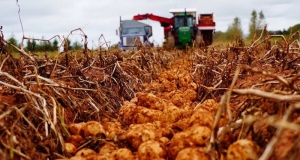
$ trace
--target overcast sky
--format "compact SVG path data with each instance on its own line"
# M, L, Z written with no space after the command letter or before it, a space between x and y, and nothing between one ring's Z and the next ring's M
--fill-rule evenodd
M300 0L76 0L17 0L20 7L20 14L25 36L30 37L48 39L56 35L67 36L71 30L81 28L88 37L89 48L94 43L96 48L100 36L104 35L105 39L113 44L118 42L119 38L116 34L116 30L119 26L119 16L123 19L131 19L134 15L139 14L152 13L161 16L170 18L172 15L168 9L181 8L197 8L197 14L204 13L215 13L216 31L225 31L237 15L241 20L244 34L248 34L248 27L252 10L263 11L268 25L268 30L282 30L294 25L300 23L300 8ZM15 0L0 0L0 26L4 26L2 30L7 40L13 34L16 39L20 42L23 35L18 13L18 7ZM147 23L153 26L153 35L152 40L156 45L163 43L163 29L157 21L145 20L141 22ZM70 36L71 41L81 41L81 36L77 34Z

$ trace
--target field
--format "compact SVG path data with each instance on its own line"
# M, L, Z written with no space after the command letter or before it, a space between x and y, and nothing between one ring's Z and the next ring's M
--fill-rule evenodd
M17 58L3 48L3 53L0 58L0 153L2 159L70 159L74 160L111 159L175 159L179 160L196 159L228 160L239 159L295 159L300 156L300 132L299 57L299 31L292 35L290 39L284 39L280 42L271 40L282 36L265 35L264 31L260 37L249 45L245 46L238 42L224 45L220 44L202 48L187 48L183 50L159 48L146 48L141 46L140 50L126 53L117 49L99 50L92 54L86 48L82 51L74 53L67 51L55 57L36 58L36 56L21 49ZM8 43L1 38L0 45Z

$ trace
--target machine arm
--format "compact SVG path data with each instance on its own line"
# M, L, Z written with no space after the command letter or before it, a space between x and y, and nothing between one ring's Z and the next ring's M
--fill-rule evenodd
M136 15L132 18L135 20L144 20L149 19L160 22L162 27L167 27L171 25L173 25L174 19L172 18L167 18L158 16L151 14L141 14L143 15L137 14L139 15Z

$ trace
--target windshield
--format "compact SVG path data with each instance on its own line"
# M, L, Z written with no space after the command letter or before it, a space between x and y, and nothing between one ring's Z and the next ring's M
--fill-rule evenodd
M177 16L179 17L175 17L175 28L177 28L185 26L184 24L184 20L185 16ZM186 17L187 21L187 25L188 27L192 27L193 25L193 18L191 17Z
M129 34L145 34L145 31L143 27L134 27L130 28L123 28L122 34L124 35Z

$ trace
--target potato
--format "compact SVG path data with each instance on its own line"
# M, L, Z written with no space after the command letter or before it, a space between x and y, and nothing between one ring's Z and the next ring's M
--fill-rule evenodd
M108 160L109 158L109 157L105 155L95 154L88 154L90 155L80 156L74 156L69 159L70 160Z
M181 131L186 130L189 126L189 122L190 118L183 118L181 119L176 122L172 124L171 124L170 128L174 131L176 132L177 131Z
M197 97L197 94L195 90L191 89L188 89L184 91L183 96L182 98L186 101L195 101Z
M128 102L124 102L124 105L120 108L119 113L119 114L122 118L122 121L126 124L130 125L131 124L139 124L151 122L159 120L159 118L162 113L162 112L158 110L154 110L141 106L137 106L136 104L126 101Z
M179 79L179 84L180 88L186 88L190 85L189 84L193 82L192 78L188 75L190 74L182 73L178 75Z
M119 148L118 147L116 144L109 142L107 143L106 143L102 146L100 147L99 152L100 155L108 155Z
M219 105L215 100L211 99L209 99L205 100L202 104L199 105L202 105L198 108L204 108L211 112L216 113L216 112L218 109Z
M188 147L205 146L205 144L209 141L211 133L211 131L208 127L204 126L195 125L192 127L188 128L185 130L181 132L176 133L171 140L168 149L168 155L173 159L175 159L176 155L183 149Z
M86 160L109 160L109 157L107 155L93 154L92 155L86 156Z
M149 141L143 143L139 146L138 150L138 154L139 160L157 159L156 160L162 159L162 160L166 158L166 150L164 146L158 142L153 140L149 140Z
M194 141L194 144L199 145L204 145L209 141L211 134L211 129L207 128L209 127L203 126L195 126L189 129L189 130L191 134L189 138L190 138L193 143Z
M188 88L193 90L196 91L197 91L198 86L197 85L197 84L193 82L188 84Z
M174 90L177 90L177 86L176 83L172 82L168 80L162 80L161 83L160 88L160 92L170 92Z
M240 139L242 140L239 140L230 145L228 149L226 159L229 160L238 160L236 159L243 160L257 160L259 157L259 150L260 150L257 144L254 142L250 140L244 139Z
M158 78L161 82L164 78L165 79L169 81L172 81L178 79L178 77L176 73L174 73L178 71L176 69L174 72L170 70L171 71L167 71L160 73Z
M152 110L141 106L129 107L125 106L120 108L119 114L123 117L122 120L124 122L127 124L139 124L151 122L159 120L160 115L161 117L162 112L157 110Z
M162 114L160 118L160 121L163 123L172 123L178 121L182 116L182 110L174 105L170 104L172 105L166 106L165 107Z
M168 103L164 100L158 97L151 93L146 93L138 92L137 94L138 100L137 105L140 106L147 107L145 108L156 110L162 111L167 104Z
M66 142L73 143L71 144L75 145L75 147L79 147L81 142L84 140L81 135L72 135L68 137L66 141Z
M191 148L186 148L180 151L177 156L175 160L192 160L190 159L199 160L210 160L209 155L205 154L205 149L203 148L196 147L198 148L189 147Z
M74 155L77 156L85 156L93 154L95 154L97 153L93 150L88 148L84 148L80 150Z
M69 160L86 160L86 158L81 156L74 156L68 159Z
M206 126L210 128L212 128L214 120L214 116L215 116L213 113L206 110L202 108L199 108L195 110L191 117L189 121L189 126L197 125Z
M96 136L97 135L102 134L106 135L106 133L103 127L100 123L101 122L94 121L90 121L86 123L83 129L84 135L84 137L92 136Z
M171 102L178 107L183 105L185 101L183 98L183 94L185 93L181 92L176 92L171 98Z
M116 150L111 153L109 157L110 160L133 160L135 158L131 151L129 149L125 148L121 148L121 149Z
M171 159L175 159L179 151L183 149L192 145L193 144L189 144L189 142L185 140L189 137L189 134L186 132L178 132L180 133L176 133L171 140L167 150L168 150L168 155Z
M106 139L108 139L112 140L119 135L125 131L122 128L122 124L119 122L105 122L103 125L104 128L107 134L106 137Z
M161 145L166 146L167 146L167 144L171 141L166 137L161 137L161 139L160 137L158 141Z
M66 152L72 155L74 155L75 154L77 149L74 144L70 143L64 143L64 148Z
M214 117L218 108L219 104L212 99L210 99L203 102L203 103L196 106L197 107L191 117L189 124L189 126L197 125L206 126L210 128L212 128L212 126L214 121Z
M75 123L69 124L67 128L71 135L81 135L83 133L83 129L85 125L85 122L81 122L83 123Z
M130 144L133 148L137 150L140 144L149 140L153 140L158 139L162 137L162 133L159 121L158 123L154 123L138 124L131 124L129 128L125 134L125 140L130 143Z

